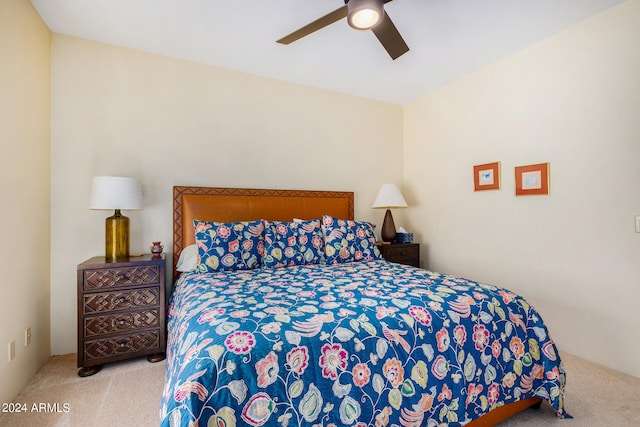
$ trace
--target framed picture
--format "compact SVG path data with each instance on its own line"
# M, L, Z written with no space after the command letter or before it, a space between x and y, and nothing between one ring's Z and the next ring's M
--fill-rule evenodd
M493 190L500 189L500 162L495 162L493 163L483 164L474 166L474 191Z
M549 163L542 163L531 165L515 167L515 188L516 196L527 195L549 195Z

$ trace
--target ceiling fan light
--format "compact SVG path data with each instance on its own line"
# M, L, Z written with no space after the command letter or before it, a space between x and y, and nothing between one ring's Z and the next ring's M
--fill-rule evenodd
M373 27L382 20L384 11L383 4L383 0L350 0L347 5L348 7L348 22L351 27L361 30L367 30Z
M376 10L370 9L364 9L356 12L352 15L351 20L352 26L358 29L369 29L373 27L377 23L380 18L379 14Z

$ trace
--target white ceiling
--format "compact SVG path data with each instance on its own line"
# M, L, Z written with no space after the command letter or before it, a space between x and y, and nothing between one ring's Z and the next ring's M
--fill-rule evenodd
M30 0L53 32L164 55L191 60L225 68L398 104L404 104L590 17L624 0L395 0L385 5L385 9L412 50L393 62L372 33L353 30L342 20L287 46L278 44L274 41L345 4L342 0Z

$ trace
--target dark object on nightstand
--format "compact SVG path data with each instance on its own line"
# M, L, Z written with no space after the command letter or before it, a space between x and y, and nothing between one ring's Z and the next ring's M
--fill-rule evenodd
M392 215L391 210L387 208L385 215L382 227L381 234L383 241L388 242L394 242L396 235L396 227Z
M395 243L413 243L413 233L403 232L400 232L396 233Z
M119 262L106 262L104 257L94 257L77 266L78 330L78 342L77 363L79 368L78 375L82 377L92 375L98 372L103 364L146 355L149 362L156 362L164 359L165 343L165 256L155 257L149 254Z
M418 267L420 262L419 243L398 243L396 244L379 244L378 247L383 257L388 261Z

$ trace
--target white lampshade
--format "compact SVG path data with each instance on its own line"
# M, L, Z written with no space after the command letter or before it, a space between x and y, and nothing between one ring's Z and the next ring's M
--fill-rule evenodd
M134 210L143 208L142 199L142 190L141 185L136 179L127 177L99 176L93 178L92 184L90 209L109 209Z
M371 208L403 208L408 206L399 189L395 184L383 184L380 189L376 198Z

